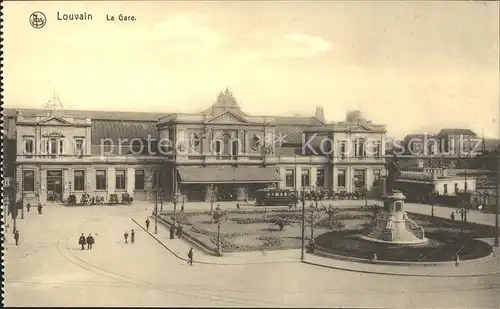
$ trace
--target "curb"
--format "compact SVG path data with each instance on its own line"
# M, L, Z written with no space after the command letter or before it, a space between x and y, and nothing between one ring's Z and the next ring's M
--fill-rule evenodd
M299 261L295 261L261 262L238 263L218 263L212 262L198 261L194 259L193 262L194 263L206 265L230 266L251 265L273 264L296 263ZM154 239L168 251L177 258L184 261L188 261L189 260L180 256L172 250L163 242L157 237L153 234L148 231L134 219L132 217L131 220Z
M321 247L317 247L320 248L315 250L314 255L335 260L339 260L344 261L362 264L378 265L383 266L390 266L401 267L403 266L415 268L419 267L424 268L439 267L441 270L445 267L455 266L455 261L426 262L414 262L396 261L378 260L374 262L370 259L361 258L346 256L330 253L326 251ZM469 260L461 260L459 265L477 263L494 260L495 254L492 250L492 252L486 256L475 259Z
M340 270L344 271L361 273L370 274L406 277L419 277L444 278L442 277L452 278L483 277L488 276L499 275L500 271L489 273L458 275L450 275L442 274L438 275L428 274L413 274L392 272L372 271L366 270L354 269L343 267L333 266L304 260L300 262L302 263L318 267L328 268L336 270Z

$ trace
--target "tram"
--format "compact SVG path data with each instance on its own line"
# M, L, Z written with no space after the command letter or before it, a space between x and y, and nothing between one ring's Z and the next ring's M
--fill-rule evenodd
M294 190L287 189L271 188L267 188L265 189L261 189L256 192L256 205L261 206L288 206L292 205L296 202L297 198L296 194Z

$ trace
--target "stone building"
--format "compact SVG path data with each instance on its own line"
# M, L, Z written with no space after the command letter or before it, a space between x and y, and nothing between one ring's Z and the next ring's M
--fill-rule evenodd
M418 202L429 203L430 194L435 194L439 199L439 201L448 204L446 200L455 201L455 199L446 199L449 197L460 197L464 192L471 193L476 191L477 177L470 175L468 176L458 175L452 170L437 168L426 168L422 169L403 169L401 177L397 181L397 188L402 191L409 202Z
M111 194L129 193L137 200L152 199L158 186L166 200L180 195L187 201L209 201L213 199L251 200L258 189L271 185L287 188L313 190L323 188L332 191L370 189L379 177L384 174L384 147L385 127L363 119L359 113L349 113L346 121L328 124L324 120L323 109L319 107L313 117L253 116L242 111L232 93L226 89L209 109L195 114L81 111L51 111L27 109L5 109L6 141L10 143L10 161L6 161L6 174L12 173L17 187L17 199L23 199L25 204L65 198L74 193L78 201L83 193L108 199Z

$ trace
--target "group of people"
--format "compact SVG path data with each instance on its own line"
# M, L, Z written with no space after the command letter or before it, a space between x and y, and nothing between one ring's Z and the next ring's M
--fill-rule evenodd
M85 246L87 246L87 250L91 250L93 245L95 242L95 240L93 236L89 233L89 234L86 238L83 233L82 233L80 237L79 238L78 244L81 245L81 250L85 250Z
M130 242L133 244L135 241L135 232L132 228L130 235ZM125 231L124 236L125 243L128 243L128 237L129 235L127 231Z
M38 212L41 216L42 212L43 207L41 203L40 202L37 206L37 207ZM31 205L28 203L26 206L27 213L28 212L30 212Z

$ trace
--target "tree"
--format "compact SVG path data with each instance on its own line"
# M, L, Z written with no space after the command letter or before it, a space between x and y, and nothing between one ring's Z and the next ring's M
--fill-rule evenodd
M324 208L326 215L327 213L328 219L327 224L328 228L332 229L335 228L341 229L345 226L344 222L340 219L338 217L340 213L340 209L337 207L332 206L334 205L328 205L330 206Z
M281 217L277 217L277 218L273 220L273 224L269 227L275 226L274 225L278 226L279 230L282 231L283 231L284 227L288 225L291 225L291 220L290 220L286 218Z
M215 211L212 212L211 217L213 222L217 223L217 243L218 251L220 256L222 255L222 251L220 239L220 230L221 224L223 221L227 221L229 216L227 211L222 210L218 205L215 210Z

